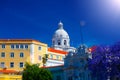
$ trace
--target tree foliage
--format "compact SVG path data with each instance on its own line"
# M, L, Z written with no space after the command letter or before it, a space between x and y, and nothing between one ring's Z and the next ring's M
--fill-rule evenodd
M118 79L120 80L120 43L117 43L111 46L98 46L92 53L92 59L89 60L89 68L91 72L92 76L93 77L95 78L96 76L97 80L108 80L106 79L110 78L110 80L114 80Z
M45 54L43 58L42 59L43 65L44 67L48 59L48 54Z
M31 65L27 63L26 62L25 68L22 75L22 80L52 80L52 74L51 74L49 70L48 72L48 70L43 68L39 68L39 65L35 64Z

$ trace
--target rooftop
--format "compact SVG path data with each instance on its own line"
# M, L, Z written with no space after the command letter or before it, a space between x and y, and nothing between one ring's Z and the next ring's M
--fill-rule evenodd
M13 73L18 73L18 71L14 70L2 69L1 71L0 69L0 73L6 74Z
M57 50L53 48L48 48L48 51L57 53L62 54L67 54L68 52L60 50Z
M0 39L0 43L4 44L5 43L38 43L39 45L39 43L44 45L45 43L42 42L37 40L31 39Z

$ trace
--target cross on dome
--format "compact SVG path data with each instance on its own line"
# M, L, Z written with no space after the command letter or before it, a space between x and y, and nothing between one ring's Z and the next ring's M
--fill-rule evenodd
M63 29L63 23L60 21L58 24L59 29Z

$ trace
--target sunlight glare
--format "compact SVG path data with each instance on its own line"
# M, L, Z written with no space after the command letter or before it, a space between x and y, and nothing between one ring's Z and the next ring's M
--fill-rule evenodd
M113 7L115 9L120 9L120 0L109 0L111 7Z

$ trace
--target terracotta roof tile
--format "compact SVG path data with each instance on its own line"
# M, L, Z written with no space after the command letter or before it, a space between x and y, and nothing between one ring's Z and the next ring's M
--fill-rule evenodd
M52 48L48 48L48 51L57 53L62 54L67 54L68 52L60 50L57 50Z
M38 40L30 39L0 39L0 41L35 41L40 42Z
M59 65L57 66L44 66L40 68L50 68L61 67L65 65Z
M4 70L0 70L0 73L16 73L18 72L14 70L10 70L2 69Z

